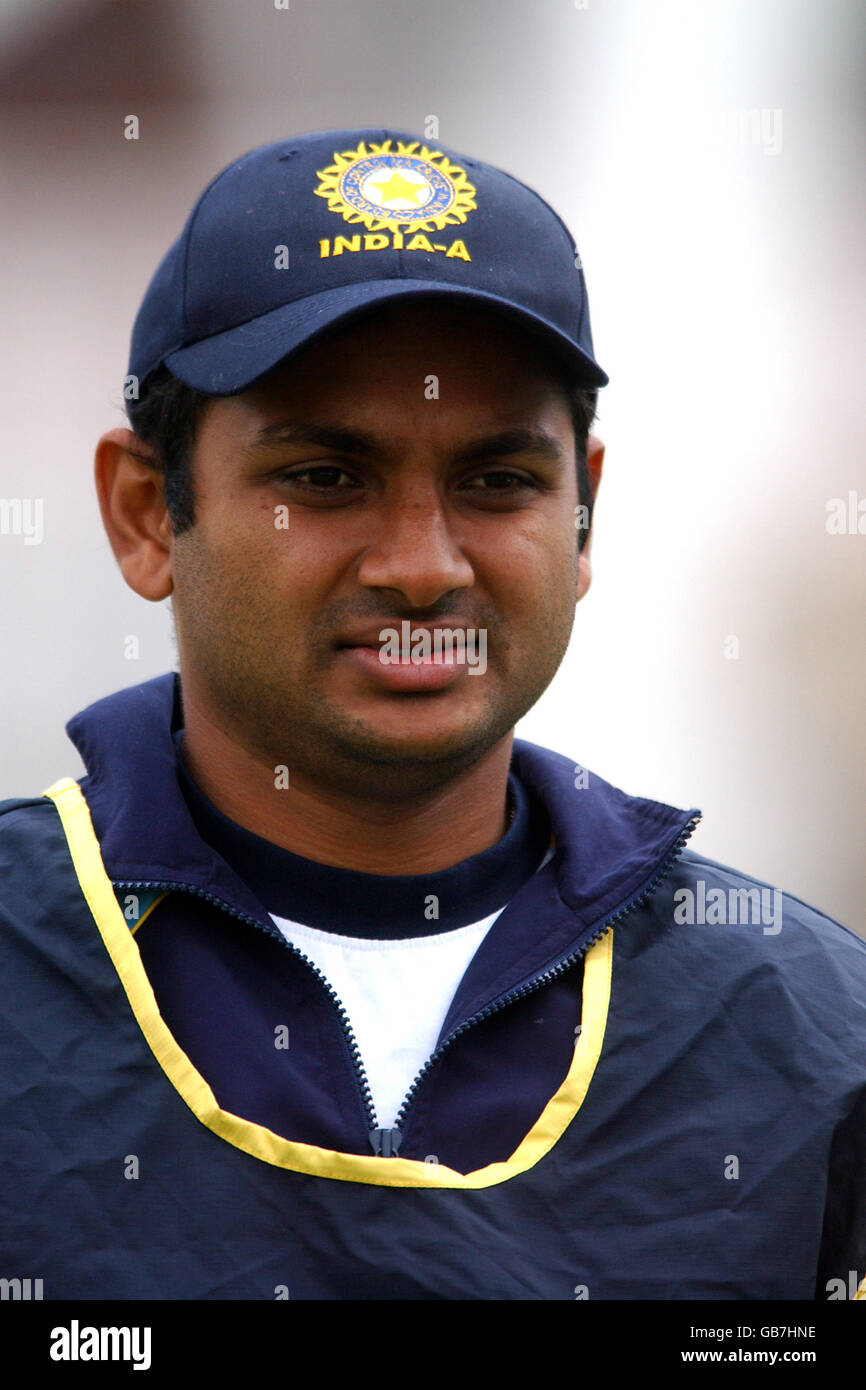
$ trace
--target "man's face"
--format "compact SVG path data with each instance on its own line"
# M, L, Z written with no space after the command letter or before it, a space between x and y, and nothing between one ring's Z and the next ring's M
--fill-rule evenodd
M396 793L434 787L469 766L508 734L547 687L562 659L588 572L577 561L575 438L565 395L522 330L476 307L406 302L384 307L282 364L252 389L208 404L200 421L192 464L197 522L172 542L173 600L185 694L265 762L339 785ZM487 667L474 673L469 663L397 668L379 661L380 632L406 620L414 636L422 628L474 629L477 655L484 635Z

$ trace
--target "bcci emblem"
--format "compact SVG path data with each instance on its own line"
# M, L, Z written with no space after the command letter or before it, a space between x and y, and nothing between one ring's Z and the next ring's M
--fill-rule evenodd
M362 224L375 235L364 237L364 249L413 249L439 251L468 260L469 256L463 242L452 242L450 246L430 242L426 235L417 235L404 247L403 230L422 234L466 221L467 213L477 206L474 200L475 189L459 166L452 164L441 151L432 150L416 141L408 144L398 141L394 151L391 138L380 144L362 142L355 150L335 154L335 163L317 172L321 181L314 192L328 201L329 208L349 223ZM333 254L361 249L361 237L336 237ZM320 243L322 256L332 254L328 239Z

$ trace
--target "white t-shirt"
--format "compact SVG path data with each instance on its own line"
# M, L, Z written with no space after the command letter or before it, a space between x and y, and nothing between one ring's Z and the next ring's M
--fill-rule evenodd
M332 986L348 1014L369 1081L379 1128L392 1128L406 1094L434 1050L444 1019L466 970L490 928L505 906L480 921L437 934L384 940L338 935L270 914L282 934L314 963Z

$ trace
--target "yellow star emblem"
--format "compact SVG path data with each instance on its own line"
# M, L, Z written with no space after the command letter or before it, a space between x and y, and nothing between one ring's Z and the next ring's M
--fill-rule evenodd
M410 182L401 175L399 171L394 170L385 183L375 185L383 201L389 203L396 200L411 201L418 207L428 200L429 194L429 184L419 185Z

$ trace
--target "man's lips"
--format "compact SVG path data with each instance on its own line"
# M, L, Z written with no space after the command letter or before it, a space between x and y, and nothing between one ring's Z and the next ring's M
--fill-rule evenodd
M387 629L401 631L401 619L394 622L383 622L374 628L368 628L351 637L341 638L337 645L338 653L358 671L383 688L399 691L423 692L441 689L465 675L465 664L454 660L453 650L432 651L426 658L419 659L401 655L400 660L383 661L381 655L385 643L379 634ZM411 624L412 634L427 631L432 636L438 629L465 630L463 624L442 622L434 624Z
M452 661L450 653L431 654L428 660L415 661L403 659L387 664L380 659L380 648L361 645L339 647L338 657L381 688L407 692L427 692L441 689L464 676L466 671L465 665Z

